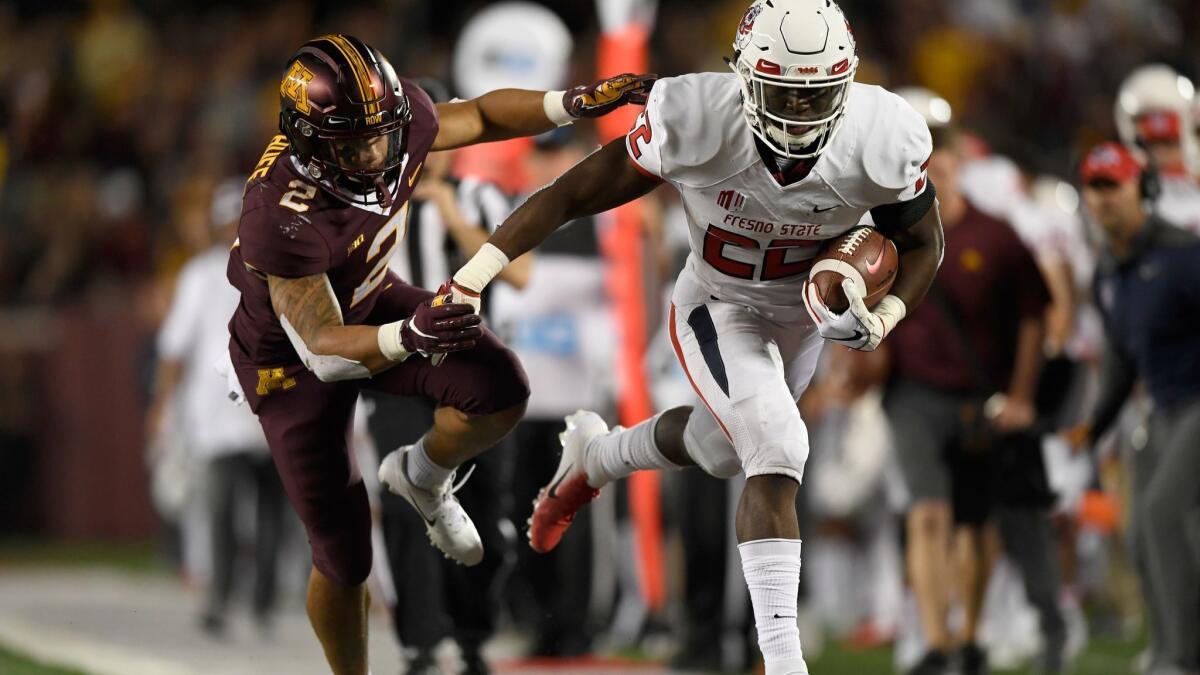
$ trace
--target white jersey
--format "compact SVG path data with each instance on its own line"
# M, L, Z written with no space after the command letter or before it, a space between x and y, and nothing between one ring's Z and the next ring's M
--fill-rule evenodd
M680 192L689 225L690 254L687 267L710 294L722 300L758 307L796 307L802 304L800 287L823 240L834 238L857 225L867 211L876 206L909 200L924 192L931 141L926 123L903 99L879 87L852 83L842 125L804 180L781 187L762 160L743 116L737 77L731 73L700 73L658 80L626 143L631 160L644 172L671 184Z
M1162 176L1160 194L1155 204L1155 211L1168 222L1200 236L1200 183L1188 176Z
M226 278L229 253L227 246L217 245L187 262L180 272L170 310L159 331L157 342L160 358L182 362L184 372L175 400L176 410L187 449L201 458L207 459L229 453L253 450L267 453L267 442L260 424L247 406L237 405L229 399L227 381L217 372L217 365L228 359L229 347L228 322L236 309L241 296Z

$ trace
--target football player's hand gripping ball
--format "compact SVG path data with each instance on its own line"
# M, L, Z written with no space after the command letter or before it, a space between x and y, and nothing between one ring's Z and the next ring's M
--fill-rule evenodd
M638 75L626 73L598 81L590 85L580 85L563 93L563 106L573 118L592 118L602 116L621 106L628 104L645 104L652 86L658 78L657 75Z
M874 312L867 308L858 289L850 278L842 281L843 291L850 303L850 310L837 314L828 309L815 291L815 287L806 280L803 289L804 304L823 338L837 342L848 347L864 351L873 351L904 316L904 304L897 299L893 302L881 301Z

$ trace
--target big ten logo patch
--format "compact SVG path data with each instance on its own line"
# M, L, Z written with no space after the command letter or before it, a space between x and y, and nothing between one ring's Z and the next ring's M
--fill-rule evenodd
M262 369L258 369L258 383L256 389L256 393L260 396L265 396L274 391L286 391L296 386L296 381L294 377L287 376L284 368L266 368Z
M280 87L281 96L285 96L295 102L297 110L305 114L309 113L311 109L308 98L308 84L314 77L314 73L306 68L297 60L292 66L281 82Z

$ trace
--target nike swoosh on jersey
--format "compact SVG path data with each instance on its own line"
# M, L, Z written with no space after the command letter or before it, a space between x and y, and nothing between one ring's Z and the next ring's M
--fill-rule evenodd
M423 167L423 162L417 165L417 166L410 175L407 181L408 187L412 188L420 172Z
M839 208L840 207L837 205L821 208L815 207L812 209L813 213L820 213L838 208Z
M880 267L884 252L881 247L875 260L871 262L868 262L866 268L869 274L874 275Z

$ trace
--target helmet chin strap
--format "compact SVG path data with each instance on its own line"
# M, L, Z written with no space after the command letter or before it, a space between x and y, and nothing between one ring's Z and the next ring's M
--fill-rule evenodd
M375 176L374 183L374 188L381 204L386 209L391 209L393 200L384 180L383 174Z

